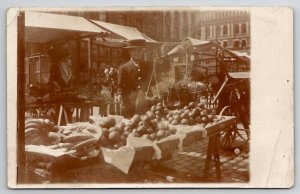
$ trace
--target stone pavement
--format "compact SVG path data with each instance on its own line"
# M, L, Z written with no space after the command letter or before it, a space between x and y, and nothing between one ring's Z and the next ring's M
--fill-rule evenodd
M203 178L205 163L207 146L208 142L205 140L203 140L189 146L185 147L182 151L174 153L171 159L165 161L161 161L158 166L151 167L145 172L151 174L153 171L155 175L161 177L165 176L165 182L190 182L194 183L209 182L217 182L216 171L215 172L214 162L211 162L210 167L210 171L208 179ZM222 178L221 182L232 183L230 182L240 183L244 183L249 181L249 142L247 142L238 137L235 142L233 149L220 149L220 153L221 171ZM246 137L246 135L243 131L241 136Z

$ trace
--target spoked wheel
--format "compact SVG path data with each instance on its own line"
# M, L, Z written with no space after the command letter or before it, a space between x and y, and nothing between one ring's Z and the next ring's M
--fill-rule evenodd
M236 147L236 141L237 137L239 137L244 140L247 141L240 133L238 128L237 127L237 122L236 122L228 128L222 132L221 133L221 147L224 149L232 149ZM225 106L220 113L221 116L235 116L231 111L229 106Z
M225 149L229 149L233 148L233 145L237 135L237 132L236 134L237 129L236 129L235 125L232 125L229 130L228 128L227 131L222 133L221 140L221 147Z

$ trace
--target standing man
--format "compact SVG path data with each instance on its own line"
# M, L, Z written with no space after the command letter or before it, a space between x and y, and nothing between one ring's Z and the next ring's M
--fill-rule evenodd
M149 81L148 76L151 71L150 65L142 61L144 54L146 45L146 41L143 39L135 39L133 40L127 40L127 46L123 48L129 52L130 58L125 64L121 65L119 69L118 82L117 99L121 104L121 110L122 114L125 118L129 118L135 114L144 114L147 110L147 103L145 97L145 92Z

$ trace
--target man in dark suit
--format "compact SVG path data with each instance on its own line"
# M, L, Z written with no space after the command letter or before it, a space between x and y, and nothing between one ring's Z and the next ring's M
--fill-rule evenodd
M130 56L130 60L124 64L120 66L119 70L118 81L118 88L117 93L118 97L118 101L121 102L121 111L122 116L128 118L136 114L144 114L147 110L147 103L145 97L145 92L149 81L148 76L151 71L150 65L142 61L144 54L146 44L145 40L141 39L131 40L127 41L127 46L123 48L129 51Z

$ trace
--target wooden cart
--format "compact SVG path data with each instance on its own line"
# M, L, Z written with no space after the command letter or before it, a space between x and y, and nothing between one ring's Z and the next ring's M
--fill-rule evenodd
M236 138L238 137L242 139L247 142L249 140L250 132L249 128L250 108L250 72L236 72L234 73L228 73L226 78L216 95L213 101L214 104L217 104L217 109L220 109L219 115L231 116L235 116L237 119L236 124L231 126L230 130L228 130L222 133L221 146L226 149L230 149L234 148ZM247 134L247 139L241 134L242 132ZM243 127L240 127L241 125L242 123Z

